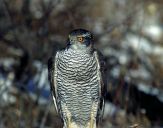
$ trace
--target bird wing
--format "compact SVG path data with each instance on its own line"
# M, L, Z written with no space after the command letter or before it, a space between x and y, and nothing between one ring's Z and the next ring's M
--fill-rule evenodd
M55 89L57 89L56 85L57 87L56 80L56 70L57 70L56 66L57 60L56 62L57 58L56 60L57 56L58 52L57 51L56 55L51 57L48 61L48 78L50 83L51 91L51 92L55 106L57 112L58 112L57 103L56 101L57 97L57 90Z
M100 97L101 95L100 99L100 103L98 116L99 118L97 119L101 120L103 116L105 103L105 98L107 91L107 81L106 68L107 70L106 65L106 63L105 58L102 54L101 52L97 51L95 51L95 55L97 63L99 68L98 69L99 78L100 80L99 79L100 86L100 90L101 88L100 93Z

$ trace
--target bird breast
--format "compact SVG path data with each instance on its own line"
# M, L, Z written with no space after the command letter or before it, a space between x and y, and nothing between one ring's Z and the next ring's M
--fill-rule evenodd
M61 75L61 76L65 82L90 82L91 79L95 76L96 76L97 72L97 67L95 57L90 55L91 54L84 54L80 53L70 52L67 51L67 52L62 53L59 58L58 63L58 74Z

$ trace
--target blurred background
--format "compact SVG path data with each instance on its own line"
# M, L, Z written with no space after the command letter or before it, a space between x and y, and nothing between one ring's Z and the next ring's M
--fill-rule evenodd
M103 122L100 124L100 128L163 128L163 0L94 0L90 1L86 0L14 0L0 0L0 128L62 128L62 124L55 110L50 94L50 90L47 75L47 60L57 50L65 47L68 34L71 30L78 28L83 28L91 31L94 35L94 39L95 47L101 51L106 58L108 71L107 74L108 79L106 103Z

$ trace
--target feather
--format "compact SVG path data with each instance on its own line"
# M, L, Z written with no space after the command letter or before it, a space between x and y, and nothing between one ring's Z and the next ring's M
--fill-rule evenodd
M104 57L101 52L100 52L96 50L95 51L94 49L95 53L96 60L99 66L99 71L98 71L100 76L98 77L100 78L101 94L99 109L97 117L98 117L97 122L98 123L102 120L104 112L105 103L105 99L107 91L107 81L106 70L107 70L106 66L106 62Z
M56 56L51 57L48 61L48 78L50 82L51 92L52 96L55 106L57 112L58 114L58 111L56 99L57 98L56 95L57 94L56 91L56 85L55 80L56 82L55 77L55 73L56 67L55 69L56 65L55 67L56 63L55 65L56 61Z

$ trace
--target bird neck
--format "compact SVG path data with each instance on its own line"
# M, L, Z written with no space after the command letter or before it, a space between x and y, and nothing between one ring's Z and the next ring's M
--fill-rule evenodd
M92 46L88 47L85 47L83 48L71 45L72 46L68 46L67 49L68 50L73 51L78 53L91 54L93 50Z

